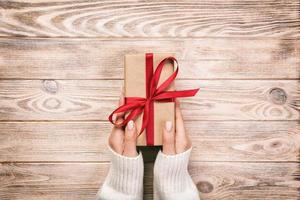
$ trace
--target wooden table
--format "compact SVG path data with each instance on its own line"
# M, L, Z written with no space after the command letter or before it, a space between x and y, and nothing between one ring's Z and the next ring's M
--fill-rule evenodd
M175 52L181 66L176 85L177 89L200 87L200 91L195 98L181 99L186 128L193 140L194 148L189 169L203 200L254 200L295 200L300 198L300 113L300 27L299 0L222 0L206 1L186 0L141 1L91 0L1 0L0 6L0 200L81 200L94 199L96 191L105 178L109 165L106 143L111 126L106 120L108 115L117 104L120 89L123 84L123 55L129 53L154 52ZM153 163L148 154L146 158L145 173L145 199L152 199L152 174Z

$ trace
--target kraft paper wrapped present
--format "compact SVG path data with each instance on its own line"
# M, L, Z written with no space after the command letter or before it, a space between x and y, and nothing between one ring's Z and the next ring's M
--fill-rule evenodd
M125 92L126 97L146 97L146 69L145 71L146 63L145 54L135 54L133 55L125 55ZM174 125L175 115L175 102L154 102L154 137L153 146L162 145L162 134L165 121L172 121ZM172 63L168 61L165 65L161 73L160 79L157 85L159 85L169 77L174 71L174 67ZM154 72L160 61L167 57L174 57L174 54L168 53L153 53L153 70ZM147 146L146 134L147 130L145 129L138 138L137 143L138 146ZM142 114L136 120L136 125L138 130L140 130L142 123ZM167 90L174 90L174 82L173 82Z
M137 142L137 146L157 146L162 145L162 139L163 129L166 121L171 121L173 124L173 135L175 130L175 98L193 96L197 93L199 89L184 90L176 91L174 85L174 81L178 72L178 64L176 59L172 53L148 53L144 54L139 54L125 55L124 67L125 75L124 79L125 85L125 103L116 109L110 114L109 119L115 126L122 127L126 126L130 120L134 120L139 134ZM113 120L113 114L125 112L125 118L122 123L116 124Z

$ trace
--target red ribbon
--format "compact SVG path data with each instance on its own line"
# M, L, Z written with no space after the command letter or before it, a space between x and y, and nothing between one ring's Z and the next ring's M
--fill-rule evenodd
M147 146L154 146L154 101L165 102L174 102L175 98L182 97L188 97L193 96L197 93L199 89L184 90L178 91L165 91L175 79L178 73L178 63L175 57L168 57L163 59L158 65L153 75L153 53L146 53L146 98L140 97L125 97L125 103L113 111L109 116L109 121L115 125L119 127L125 126L129 121L135 119L143 112L142 126L139 132L139 136L143 132L146 127L147 132L146 135ZM163 83L158 86L158 84L161 73L166 61L172 61L176 63L176 69ZM122 112L129 113L125 118L122 123L116 124L112 119L113 114Z

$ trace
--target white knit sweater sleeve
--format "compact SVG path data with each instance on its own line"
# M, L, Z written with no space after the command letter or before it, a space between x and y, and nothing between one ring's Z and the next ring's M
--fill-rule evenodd
M143 184L144 166L141 152L137 157L127 157L114 152L109 146L111 158L111 163L109 171L107 176L102 186L99 190L97 194L97 200L143 200Z
M182 153L174 155L169 155L163 154L160 150L157 156L154 167L154 200L181 200L183 199L188 200L198 200L200 199L198 191L192 179L188 172L188 164L191 151L192 147L186 151Z
M157 156L154 167L154 200L199 200L198 191L189 174L187 169L191 148L190 149L182 153L174 155L165 155L160 151ZM111 157L111 165L107 176L102 186L97 193L97 200L117 200L121 199L128 200L143 200L143 180L144 170L142 154L140 152L138 156L132 158L123 156L116 153L109 146Z

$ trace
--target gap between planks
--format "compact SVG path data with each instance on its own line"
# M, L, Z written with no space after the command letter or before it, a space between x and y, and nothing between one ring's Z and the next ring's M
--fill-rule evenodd
M258 81L273 81L279 80L277 81L293 80L300 81L300 78L258 78L260 79L252 78L178 78L175 80L182 80L180 81L188 80L186 81L196 80L201 81L210 80L215 81L213 80L220 81L227 81L225 80L232 81L247 81L251 80ZM46 79L48 78L29 78L31 79L25 78L0 78L0 82L2 80L11 80L15 81L22 80L41 80L39 81L46 80L53 80L62 81L66 80L71 81L80 81L85 80L85 81L110 80L121 81L125 79L117 78L99 78L93 79L89 78L81 79L77 79L57 78L59 79L52 78Z
M70 164L108 164L111 162L109 161L0 161L0 164L20 163L29 164ZM189 161L189 164L202 163L262 163L260 164L267 163L300 163L300 159L299 161L246 161L240 160L242 161ZM144 161L144 163L153 163L153 161Z
M120 37L88 37L82 36L84 37L75 36L77 37L53 36L4 36L0 36L0 39L20 39L24 40L29 39L27 40L34 39L50 39L48 40L55 39L74 40L78 39L83 40L81 39L91 40L98 39L96 40L107 41L111 40L114 41L118 41L131 40L135 41L142 40L170 40L168 41L177 40L187 40L208 39L234 39L253 40L272 40L276 39L285 40L300 40L300 37L275 36L252 36L254 37L248 36L243 37L239 36L196 36L190 37L192 36L182 37L151 37L147 36L143 37L128 37L124 36Z
M0 120L0 123L50 123L78 123L76 122L85 123L97 123L108 122L108 120ZM205 122L209 121L208 122L212 121L212 122L216 121L217 122L264 122L262 121L269 122L299 122L299 120L231 120L226 120L217 119L213 120L185 120L183 121L196 122L201 122L201 121Z

